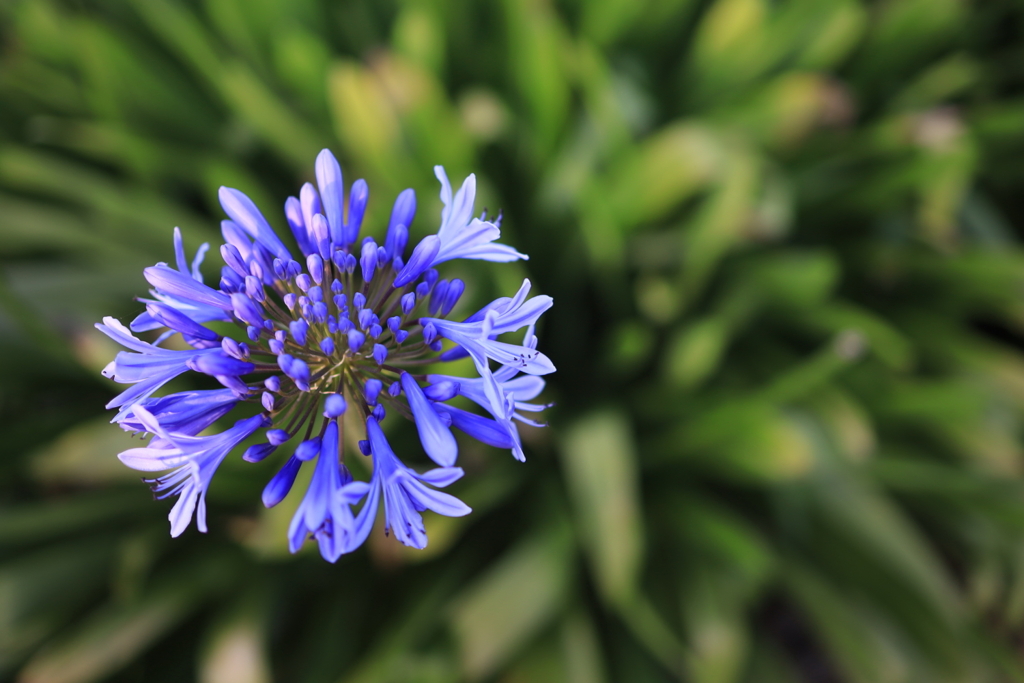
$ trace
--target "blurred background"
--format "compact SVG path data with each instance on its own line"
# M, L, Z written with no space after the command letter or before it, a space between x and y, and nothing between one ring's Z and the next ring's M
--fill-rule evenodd
M31 683L143 682L262 683L620 682L771 683L1003 682L1024 680L1024 3L1019 0L194 0L0 0L0 679ZM440 206L432 165L444 163L453 179L479 174L478 209L504 210L503 241L532 256L518 265L452 264L476 304L510 292L527 276L556 302L540 329L541 347L559 366L548 387L550 429L526 431L528 461L465 441L456 494L475 509L467 519L428 517L429 548L416 553L375 532L368 546L330 566L311 547L288 555L284 533L298 496L267 512L258 495L274 465L225 461L210 491L210 533L168 538L167 510L115 456L131 443L102 410L117 389L98 374L117 350L91 326L105 314L128 321L141 310L142 267L172 258L171 229L181 225L188 251L218 238L217 186L242 188L281 230L283 200L308 180L321 147L336 151L349 178L370 182L369 233L382 235L396 193L413 186L421 203L413 238L437 229ZM415 451L415 434L398 433L399 446Z

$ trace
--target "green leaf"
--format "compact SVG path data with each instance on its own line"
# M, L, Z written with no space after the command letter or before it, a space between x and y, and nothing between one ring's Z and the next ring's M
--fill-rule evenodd
M199 662L199 683L270 683L273 679L267 655L266 640L266 626L267 606L259 594L244 594L237 603L229 607L215 622L206 637L205 651Z
M556 615L566 597L569 588L570 546L567 531L563 528L555 528L534 536L511 550L489 569L487 573L469 586L455 602L451 616L451 622L459 647L463 669L469 680L480 680L494 673L512 657Z
M240 61L231 61L226 64L220 76L220 87L225 99L243 120L251 126L284 158L297 168L307 168L327 141L327 137L309 126L256 75Z
M565 683L605 683L608 679L601 650L601 646L594 624L587 616L579 611L568 615L561 629L562 647L565 665Z
M566 32L549 0L506 0L504 4L508 39L509 58L507 62L512 78L525 105L531 136L539 157L544 158L551 150L560 134L568 114L570 93L563 55L568 43Z
M115 546L109 537L77 538L69 543L53 544L33 553L21 555L0 565L0 671L7 669L39 646L43 640L53 635L73 614L98 596L104 587L115 560Z
M132 4L140 14L150 30L204 78L208 85L214 85L218 82L221 60L213 39L195 16L190 13L185 6L165 0L133 0Z
M611 603L628 602L635 592L644 554L643 525L641 515L637 460L630 422L620 411L605 410L582 418L565 430L560 451L574 510L576 523L594 570L599 588L604 598Z
M808 312L807 317L800 317L808 326L837 333L847 330L855 331L866 339L868 348L890 367L899 370L910 368L914 360L914 349L905 335L875 313L846 302L830 302L823 307Z
M35 479L48 484L60 484L80 486L91 486L139 480L140 474L122 464L117 457L118 453L133 448L144 447L144 442L112 424L105 417L94 421L84 422L62 435L32 456L31 468Z
M328 97L336 136L355 159L364 167L372 170L380 177L397 184L404 174L406 164L399 157L399 146L401 142L401 132L400 123L394 107L382 85L374 77L372 73L352 61L337 61L331 66L327 76Z
M730 478L770 482L784 481L803 477L814 465L816 446L804 423L796 414L757 402L738 402L700 413L691 421L671 432L671 436L658 444L665 461L684 459L694 462Z
M694 41L693 58L707 89L725 86L733 82L744 80L764 68L760 48L763 42L769 6L764 0L717 0L703 16Z
M750 636L747 631L744 611L737 609L731 595L733 588L728 578L707 567L692 568L684 587L683 600L683 620L691 650L688 659L688 670L694 683L731 683L738 681L748 654Z
M69 634L37 653L20 672L20 679L26 683L87 683L101 679L119 670L196 609L209 594L212 588L229 577L230 567L216 560L207 559L180 575L154 586L139 600L124 605L110 604L92 613Z
M717 369L725 350L729 335L729 329L718 318L707 318L686 325L672 337L666 350L666 376L669 381L681 387L690 389L699 385Z
M9 186L71 202L98 212L103 219L97 226L100 235L105 239L151 250L155 253L166 253L170 240L170 228L180 225L186 242L210 236L210 227L200 228L204 221L198 218L189 210L170 202L152 190L120 183L88 166L53 154L6 144L0 152L0 181Z
M704 188L724 171L726 164L726 152L713 131L697 122L676 122L660 129L641 144L629 150L620 161L608 181L608 188L595 188L594 194L608 192L607 200L619 225L629 228L660 218Z
M121 491L106 490L97 493L70 498L45 500L16 506L8 505L0 508L0 546L10 546L35 542L44 542L98 525L108 524L114 520L138 515L142 512L153 510L150 494L140 487L136 487L131 490Z
M778 304L795 307L807 307L820 303L828 298L841 276L840 266L832 254L822 251L788 249L784 252L763 255L745 264L740 277L761 296Z
M797 565L790 565L785 568L786 584L807 615L813 620L815 631L824 641L830 653L845 675L854 683L863 683L900 680L901 672L905 671L907 662L897 649L885 646L881 641L884 635L873 632L877 626L843 594L829 585L820 577Z

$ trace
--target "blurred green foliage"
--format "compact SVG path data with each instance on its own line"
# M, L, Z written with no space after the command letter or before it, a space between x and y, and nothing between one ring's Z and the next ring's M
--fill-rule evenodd
M1024 69L1024 2L954 0L389 0L2 0L0 18L0 676L28 683L119 681L439 683L449 681L779 683L791 681L871 683L1024 681L1024 489L1021 423L1024 416ZM468 519L429 518L429 549L409 552L377 532L368 547L331 567L311 551L288 556L284 532L295 501L266 512L256 502L269 468L227 461L211 489L211 534L168 539L165 510L114 456L131 442L100 413L115 389L98 375L114 351L90 326L104 314L133 317L145 287L140 268L170 257L171 227L181 225L189 249L217 237L219 184L244 189L268 214L310 176L315 153L326 145L340 154L349 178L365 176L372 190L368 223L380 233L396 192L414 186L422 204L414 236L433 230L440 205L430 167L442 162L454 178L476 170L486 206L505 210L505 242L533 256L525 265L459 264L481 301L529 276L556 301L540 339L559 368L550 385L552 428L527 432L529 462L464 444L466 478L454 491L475 509Z

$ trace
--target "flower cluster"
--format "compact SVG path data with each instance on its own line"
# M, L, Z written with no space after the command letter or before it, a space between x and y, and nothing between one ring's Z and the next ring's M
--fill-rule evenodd
M359 179L345 192L340 166L328 149L316 159L317 188L308 182L285 203L285 216L302 258L298 261L250 199L238 190L222 187L218 198L229 219L222 222L224 265L217 288L205 284L199 268L208 245L188 264L179 230L174 231L176 268L161 262L143 271L153 294L129 329L110 316L96 327L126 348L103 371L116 382L133 385L107 404L119 410L113 421L127 431L153 434L147 445L120 453L120 460L134 469L162 474L148 481L159 498L178 496L169 516L172 537L183 533L195 515L198 530L206 532L205 494L218 465L242 442L264 429L263 441L247 448L241 458L256 464L286 446L292 451L265 487L262 498L268 508L284 500L304 464L314 467L309 486L292 520L288 538L293 553L312 535L330 562L360 546L370 533L383 498L386 529L405 545L423 549L427 542L421 514L426 509L449 517L469 514L470 507L440 490L463 475L452 427L486 444L510 450L519 461L524 459L516 421L540 426L524 415L547 407L531 402L545 387L541 376L555 371L550 359L536 350L535 322L553 303L547 295L528 298L529 281L511 298L498 298L459 323L449 319L466 287L461 279L442 279L435 267L455 258L507 262L527 257L497 242L501 218L474 217L475 177L471 174L454 196L444 169L435 167L444 207L438 232L421 240L405 258L409 231L416 209L415 192L406 189L395 201L383 246L359 235L368 198L368 184ZM392 450L380 426L389 412L413 419L425 453L439 466L422 474L406 466ZM345 463L344 424L360 426L359 451L373 459L370 482L354 480ZM163 384L188 371L212 376L223 388L155 396ZM478 377L421 374L427 365L470 357ZM249 415L218 435L203 432L236 407L247 405ZM488 417L447 404L458 395L480 405ZM235 322L240 333L224 337L206 323ZM521 345L497 340L500 335L526 329ZM163 329L152 344L133 335ZM184 344L161 346L171 335L180 335ZM342 417L354 410L359 421Z

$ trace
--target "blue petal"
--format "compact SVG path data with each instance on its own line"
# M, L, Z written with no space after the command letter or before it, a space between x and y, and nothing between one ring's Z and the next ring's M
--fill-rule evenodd
M306 229L310 244L315 250L316 244L312 229L313 223L313 216L319 214L323 211L319 195L313 185L308 183L304 183L300 191L300 201L303 223Z
M408 238L408 229L412 222L416 211L416 198L414 190L406 189L397 197L393 207L385 242L388 261L396 257L404 257L404 251Z
M158 398L145 399L138 404L155 417L168 431L190 435L196 435L211 425L235 406L237 399L229 389L219 389L178 393ZM115 420L125 431L152 431L145 426L132 408Z
M232 304L232 309L236 317L250 325L258 328L263 326L264 317L261 308L245 294L241 292L235 292L230 295L230 300Z
M276 451L277 447L266 442L261 444L255 444L249 447L245 452L241 458L247 462L254 463L260 462L271 454Z
M228 311L232 309L229 297L197 281L189 275L170 268L165 264L161 264L144 269L144 275L148 282L160 291L189 301L212 306Z
M318 154L315 165L315 171L320 195L330 230L331 241L338 247L345 246L344 222L343 217L344 195L343 177L341 168L333 154L328 149L324 149Z
M253 258L253 252L252 241L245 231L237 224L233 221L229 220L221 220L221 233L226 243L231 245L236 248L246 262Z
M239 225L276 256L287 261L291 259L291 254L278 237L257 207L245 194L233 188L221 187L218 192L218 196L223 209L233 221Z
M203 282L203 277L200 270L201 265L209 248L209 243L202 243L197 250L191 265L191 272L193 279L201 283Z
M359 179L352 185L349 198L348 219L345 226L344 237L344 244L352 244L357 240L368 200L368 186L365 180Z
M253 372L255 365L249 362L236 359L221 353L210 353L193 356L187 363L188 367L199 372L210 375L239 376Z
M366 496L370 489L370 484L362 481L353 481L343 487L338 494L339 498L345 503L349 505L356 505L362 498Z
M175 538L181 535L187 527L191 520L193 512L197 506L199 499L200 492L193 482L188 482L168 516L171 526L170 535ZM205 506L204 504L203 524L196 524L202 532L206 532L205 517Z
M147 310L153 318L165 326L177 332L202 339L212 341L218 340L219 336L211 330L197 323L181 312L165 304L150 301L147 305Z
M179 271L184 273L188 272L188 263L185 254L182 236L179 228L175 227L173 231L173 244L176 260L176 264Z
M450 467L456 462L458 451L457 444L454 437L437 414L414 378L407 373L402 373L401 378L402 386L413 414L422 445L430 458L443 467Z
M426 547L428 541L422 519L419 511L426 508L422 506L417 507L404 487L396 483L385 485L384 492L385 514L385 522L386 528L391 530L397 540L402 543L413 548L422 549Z
M281 502L288 494L302 465L301 461L292 456L285 464L271 479L265 487L262 494L262 501L266 508L270 508Z
M425 395L431 400L437 402L442 402L450 400L460 393L460 383L452 379L445 379L433 383L424 390Z
M121 323L117 319L110 316L103 317L103 322L94 324L96 328L121 345L141 353L149 353L155 351L166 354L171 352L163 349L159 349L148 343L137 338Z
M307 256L317 251L310 238L310 232L307 228L307 224L304 219L303 210L300 200L294 197L288 197L285 203L285 215L291 231L302 253Z
M302 461L308 461L317 456L321 450L321 437L316 437L302 442L297 446L294 454L296 458Z
M435 174L442 186L440 196L444 207L442 211L442 224L438 231L438 235L444 241L468 223L471 217L475 200L476 186L475 174L470 174L465 180L462 186L453 199L451 186L443 166L434 166Z
M455 467L453 468L436 468L427 472L417 475L420 480L431 485L442 488L446 487L461 478L464 474L462 468Z
M453 426L480 442L497 448L512 449L515 444L507 428L495 420L482 417L466 411L450 406L440 404L435 407L451 416Z
M359 547L365 542L371 531L376 520L380 504L381 486L371 484L364 503L355 520L345 552L349 552ZM351 488L357 484L353 482L342 489L342 495L348 496Z
M440 239L435 235L428 235L421 240L414 249L410 258L399 273L394 282L394 287L402 287L412 282L429 269L440 248Z
M410 500L422 509L428 509L438 514L453 517L464 516L471 513L472 509L450 494L434 490L415 480L411 475L404 473L400 480Z

